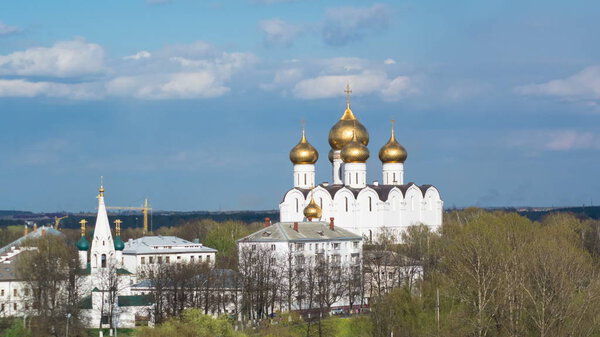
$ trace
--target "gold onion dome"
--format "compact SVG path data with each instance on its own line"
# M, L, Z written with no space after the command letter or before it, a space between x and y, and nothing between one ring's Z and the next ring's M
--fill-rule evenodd
M407 152L405 148L397 142L396 137L395 139L394 129L392 129L391 137L385 145L380 149L379 153L379 157L382 163L404 163L407 158Z
M310 202L305 208L303 212L304 216L308 219L320 219L322 214L322 211L320 207L316 203L312 197Z
M358 141L366 146L369 142L369 136L366 129L356 118L350 108L349 103L344 113L338 122L330 129L328 141L333 150L341 150L347 144L351 142L355 134Z
M291 149L289 156L290 159L293 164L315 164L319 157L318 152L306 139L304 129L302 131L302 136L300 142L295 146Z
M368 148L361 142L357 138L356 133L352 139L349 143L345 145L341 151L341 157L344 163L365 163L368 159L370 155Z

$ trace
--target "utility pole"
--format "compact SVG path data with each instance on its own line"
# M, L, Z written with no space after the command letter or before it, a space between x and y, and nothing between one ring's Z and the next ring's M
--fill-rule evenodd
M437 332L438 337L440 334L440 307L439 292L439 288L436 288L436 316Z

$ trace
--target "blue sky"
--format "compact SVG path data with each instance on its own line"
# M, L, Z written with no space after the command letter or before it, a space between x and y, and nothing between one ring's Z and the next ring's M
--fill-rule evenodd
M293 182L288 152L300 138L300 120L306 120L307 136L322 155L317 164L317 181L330 181L327 132L344 111L344 83L353 85L352 109L371 134L369 180L380 180L381 165L376 154L389 136L389 120L394 117L399 141L407 148L406 179L421 184L436 184L447 206L543 206L600 204L600 47L598 43L600 4L596 1L432 1L200 0L57 1L35 0L0 2L0 208L45 211L93 209L100 175L105 177L107 202L114 205L138 205L147 196L156 209L197 210L274 209Z

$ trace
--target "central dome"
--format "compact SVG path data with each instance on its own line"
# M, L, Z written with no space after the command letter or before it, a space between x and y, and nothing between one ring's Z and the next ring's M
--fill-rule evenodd
M366 146L369 142L369 135L365 127L357 120L348 104L346 109L343 115L337 123L330 129L328 141L333 150L341 150L346 144L350 143L355 135L359 142Z
M349 143L344 146L341 152L341 157L344 163L365 163L368 159L370 155L368 148L362 143L358 141L355 134L352 139Z

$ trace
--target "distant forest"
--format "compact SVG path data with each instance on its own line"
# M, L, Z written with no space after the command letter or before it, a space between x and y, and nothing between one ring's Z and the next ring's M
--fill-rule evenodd
M154 230L164 227L174 227L190 221L203 220L213 220L218 222L229 221L239 221L245 223L262 222L267 216L274 222L279 221L279 212L275 210L265 210L261 211L228 211L214 212L206 211L184 212L175 212L163 211L154 213L149 218L150 226ZM62 212L50 213L37 213L25 211L0 210L0 227L15 225L24 225L26 220L35 222L39 225L46 225L53 224L55 216L61 217L66 215L70 216L60 221L60 227L74 229L79 228L79 220L84 219L93 225L96 215L95 213L66 213ZM493 209L509 212L516 212L532 221L539 221L548 214L555 213L570 213L580 218L587 218L600 221L600 206L583 206L581 207L568 207L539 210L534 208L521 209L511 208ZM143 224L143 217L141 213L125 212L112 212L108 214L112 220L118 218L123 221L122 228L141 228ZM449 212L454 210L446 210Z

